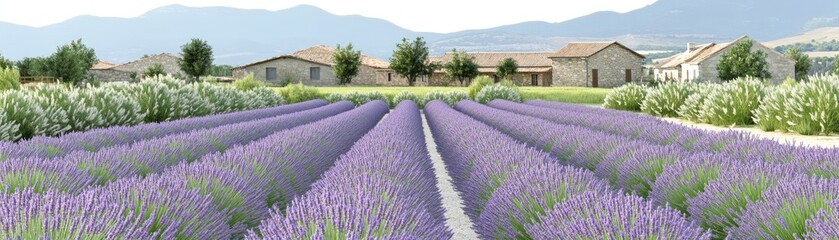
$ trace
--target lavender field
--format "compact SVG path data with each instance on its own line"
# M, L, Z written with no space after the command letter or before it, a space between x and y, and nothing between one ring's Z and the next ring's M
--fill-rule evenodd
M438 100L424 104L424 109L408 99L391 108L384 101L372 101L357 107L349 101L314 101L156 123L96 129L0 144L0 239L482 239L832 239L839 235L839 149L806 147L772 141L737 132L708 132L664 121L649 115L537 100L520 103L497 99L484 105L467 99L451 105Z

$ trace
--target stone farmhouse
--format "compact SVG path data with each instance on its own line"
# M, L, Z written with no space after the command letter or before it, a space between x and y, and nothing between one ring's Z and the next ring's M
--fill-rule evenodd
M104 82L122 82L133 81L132 77L132 73L136 73L136 78L140 78L145 70L149 67L155 64L162 64L165 73L175 76L187 76L179 67L178 62L180 60L180 56L168 53L162 53L156 55L148 56L137 60L122 64L115 64L104 61L100 61L91 68L89 72L96 80Z
M549 57L553 62L553 86L600 87L617 87L630 82L638 82L643 79L642 64L644 56L617 42L589 42L587 43L570 43Z
M772 77L770 81L775 84L779 84L787 78L791 78L795 76L795 62L783 54L756 41L751 39L746 35L731 42L719 44L713 43L698 45L691 43L687 43L687 49L682 53L660 60L654 68L654 76L657 81L720 82L716 67L720 60L723 53L736 43L742 41L752 41L753 44L752 51L760 50L767 53L767 61L770 73Z
M644 56L616 42L594 42L592 43L571 43L557 52L487 52L467 53L474 58L479 67L479 75L489 76L499 81L496 72L496 67L500 61L506 58L513 58L519 66L517 73L510 77L518 86L567 86L590 87L616 87L628 82L636 82L642 79L642 62ZM241 78L252 73L255 79L278 85L284 81L315 86L328 86L337 85L338 81L332 70L332 56L336 49L326 46L315 46L300 51L263 60L233 68L233 78ZM352 81L352 85L407 86L407 79L390 70L388 61L363 55L359 74ZM458 85L458 82L445 76L445 69L438 69L429 76L420 76L415 84L419 86L441 86ZM451 60L452 55L448 53L439 56L429 57L429 61L443 64Z
M233 69L233 78L241 78L249 74L253 74L255 79L278 85L283 81L287 81L291 83L300 83L313 86L326 86L337 85L338 80L332 69L332 56L336 49L328 46L315 46L291 54L279 56L240 66ZM363 55L361 55L361 64L358 75L350 81L355 85L392 85L397 86L408 85L407 80L399 76L389 69L389 62L379 59Z

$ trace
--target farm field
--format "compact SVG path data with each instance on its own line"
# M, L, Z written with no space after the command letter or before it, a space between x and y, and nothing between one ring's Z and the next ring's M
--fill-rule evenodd
M89 239L93 238L156 239L545 239L726 239L824 239L836 236L839 225L839 149L806 147L784 144L740 132L700 130L647 115L551 101L531 100L521 103L499 99L482 105L467 99L451 105L439 100L426 103L423 109L408 99L391 108L383 101L371 101L359 106L345 100L330 104L320 99L282 106L132 126L93 130L65 135L2 143L0 151L0 238Z
M526 100L538 99L552 101L592 105L598 105L603 103L605 96L609 93L610 89L596 88L572 87L518 87L522 98ZM395 95L401 91L409 91L419 96L424 96L426 93L437 90L445 92L455 90L468 91L468 87L381 87L353 86L345 87L342 86L338 87L317 87L318 91L323 95L327 95L331 93L339 93L344 94L355 91L360 92L370 92L377 91L383 93L391 99Z

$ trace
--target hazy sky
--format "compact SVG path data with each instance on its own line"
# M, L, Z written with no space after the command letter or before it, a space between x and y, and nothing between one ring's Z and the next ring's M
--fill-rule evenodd
M32 26L42 26L57 23L79 15L88 15L114 17L135 17L155 8L171 4L178 4L195 7L210 6L226 6L239 8L279 10L302 4L314 5L332 13L342 15L350 15L357 14L369 17L381 18L414 31L445 32L493 27L527 21L539 21L558 22L600 11L609 11L627 12L651 4L657 0L493 0L471 1L441 0L275 0L86 0L4 0L0 9L0 21Z

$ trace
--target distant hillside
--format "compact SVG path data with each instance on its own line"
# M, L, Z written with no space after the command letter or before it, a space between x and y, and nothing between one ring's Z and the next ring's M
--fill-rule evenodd
M786 45L790 45L798 43L828 42L836 40L839 41L839 27L831 27L827 28L821 28L817 29L801 34L793 36L767 42L766 44L771 47L776 47Z
M79 38L96 50L99 58L118 63L136 59L145 54L179 51L179 47L191 38L201 38L213 45L217 63L238 65L298 50L315 45L333 45L351 42L367 55L388 59L396 43L403 37L425 37L433 54L440 54L455 48L470 51L556 51L570 41L619 41L632 48L646 50L683 49L686 42L726 42L745 34L762 41L778 39L821 27L839 27L839 0L811 0L801 1L779 0L659 0L649 6L626 13L601 12L559 23L528 22L478 30L470 30L447 34L416 32L398 26L385 20L354 15L338 16L313 6L305 5L278 11L239 9L224 7L197 8L174 5L159 8L135 18L113 18L81 16L57 24L36 28L0 22L0 51L6 58L19 59L24 57L49 55L58 46Z

